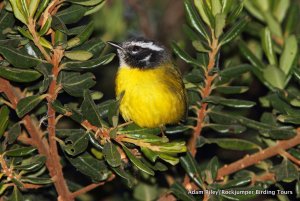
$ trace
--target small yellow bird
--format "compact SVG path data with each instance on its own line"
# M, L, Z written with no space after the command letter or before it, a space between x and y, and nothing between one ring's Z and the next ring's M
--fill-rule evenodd
M174 65L168 52L165 47L154 41L142 38L134 38L122 43L109 42L107 43L117 48L117 50L120 62L120 66L116 78L116 95L118 96L124 92L123 96L120 103L120 111L125 121L131 121L131 120L141 127L149 127L147 128L161 127L167 124L173 124L177 123L183 118L186 113L187 106L186 101L186 95L184 85L180 74Z

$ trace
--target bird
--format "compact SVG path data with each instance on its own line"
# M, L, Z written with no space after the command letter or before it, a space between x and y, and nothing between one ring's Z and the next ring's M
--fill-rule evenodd
M187 108L187 103L186 92L180 71L177 69L172 61L171 56L167 48L156 41L139 37L137 38L132 38L120 43L109 41L107 43L117 49L120 64L116 75L115 82L116 85L115 90L117 98L123 94L120 100L119 109L122 116L125 121L128 122L132 121L139 126L145 128L153 128L158 127L162 128L167 125L174 125L184 118Z

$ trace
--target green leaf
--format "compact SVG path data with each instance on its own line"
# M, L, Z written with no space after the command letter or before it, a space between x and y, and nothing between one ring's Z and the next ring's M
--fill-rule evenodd
M218 38L222 35L224 27L225 27L226 23L225 24L226 16L224 13L218 13L217 15L216 13L215 20L215 34L216 38ZM218 1L220 0L216 0Z
M228 7L228 11L231 7L232 8L230 13L226 20L227 24L231 24L231 23L236 21L236 20L239 16L240 14L243 10L244 5L244 1L234 1L235 5ZM231 2L233 2L232 0ZM228 0L227 1L228 3Z
M43 78L44 77L40 87L39 90L40 93L43 93L48 90L48 88L52 79L51 75L52 71L52 64L46 63L42 63L38 65L34 68L38 71L43 74Z
M67 154L66 157L73 166L79 171L85 175L89 177L95 182L99 182L107 179L111 174L111 173L107 168L104 161L96 159L92 155L87 152L84 152L84 153L78 156L74 157L69 157Z
M15 142L15 141L21 133L21 127L19 122L17 123L16 123L9 128L8 133L8 137L7 135L8 140L8 144L11 144Z
M37 150L36 149L35 147L17 147L19 148L14 148L5 152L5 155L8 156L17 157L21 156L25 156L29 155Z
M68 72L62 71L59 76L61 76L61 83L63 88L69 95L77 97L82 97L83 95L84 90L87 90L92 87L96 84L95 77L93 74L88 72L88 73L81 74L76 72Z
M141 147L141 150L146 157L152 162L155 162L158 157L158 154L150 149L145 147Z
M77 71L86 70L91 70L102 65L105 65L111 62L113 59L115 55L116 54L111 53L106 55L105 55L98 58L86 61L77 61L67 62L62 64L61 67L64 70L73 70Z
M185 145L185 141L178 141L174 142L169 142L167 143L163 142L159 144L155 144L158 146L158 151L161 152L170 154L181 153L186 152L187 150L186 146Z
M17 5L17 1L15 0L9 0L10 3L13 9L13 10L15 17L23 23L25 24L27 23L27 19L24 15L22 11L22 9L21 11Z
M241 139L225 138L206 138L206 143L210 144L212 143L216 144L220 147L226 149L242 151L249 150L257 149L257 150L261 148L257 145L249 141Z
M261 33L262 42L262 46L265 53L267 57L270 64L273 65L277 65L277 61L276 56L274 52L272 39L270 30L268 28L264 28Z
M220 75L222 79L224 76L224 78L228 77L229 78L233 78L238 76L251 70L252 66L248 64L241 64L241 65L225 68L224 70L220 71Z
M16 67L23 68L30 68L35 66L39 64L40 63L44 62L43 60L36 58L18 50L14 48L7 46L2 46L1 44L0 49L0 54L11 64Z
M215 90L220 93L227 94L240 94L245 92L249 90L249 87L245 86L217 86Z
M235 124L230 125L214 124L208 124L204 126L207 127L208 127L220 133L228 133L239 134L244 132L245 130L246 132L246 127L239 125L233 125Z
M156 186L150 185L143 183L139 183L134 189L133 193L133 197L137 200L142 201L151 201L156 199L158 195L158 190Z
M129 188L132 188L133 186L136 182L135 176L134 178L130 173L129 173L124 170L121 166L117 167L112 167L113 171L119 176L126 180L127 182L127 184Z
M34 16L35 13L37 9L40 2L40 0L30 0L29 7L29 14L31 17Z
M223 45L231 41L241 33L248 22L248 19L246 18L242 18L237 22L226 32L221 36L220 41L220 45Z
M126 146L122 145L122 147L124 151L130 160L137 168L146 173L154 176L155 172L143 163L131 153L131 152Z
M83 50L76 50L72 51L66 51L65 54L66 57L72 60L83 61L89 60L89 59L93 57L93 54L87 51Z
M284 89L286 80L286 77L284 73L281 69L276 66L268 65L263 71L263 79L267 82L272 86L276 88L283 89Z
M228 181L227 183L222 186L221 185L221 189L226 189L240 187L245 186L251 183L251 179L252 181L251 177L243 177L245 178L241 178Z
M295 36L296 35L290 35L285 41L284 48L280 58L280 63L279 65L285 75L289 75L294 65L293 65L297 57L298 49L297 40Z
M165 131L165 134L175 134L182 133L190 129L188 126L182 125L177 125L179 126L174 126L170 127L168 126Z
M6 37L3 32L8 28L13 27L14 23L15 23L15 19L14 15L10 12L9 12L4 9L2 9L0 13L0 39L5 39Z
M53 18L52 19L51 26L56 32L55 37L55 43L56 45L61 44L63 44L65 47L67 39L66 34L69 34L69 31L62 19L55 15L51 17Z
M188 192L180 183L176 182L172 184L171 189L172 193L179 199L183 201L196 201L192 195L188 194Z
M2 106L0 110L0 138L2 137L8 125L9 117L9 110L7 106Z
M106 142L104 145L103 149L103 153L105 158L109 165L113 167L117 167L121 165L121 156L118 150L117 149L116 145L111 142Z
M50 0L42 0L39 5L39 6L35 15L35 19L38 19L42 13L48 5Z
M265 11L267 12L263 12L263 15L271 32L271 33L280 38L282 38L282 31L280 23L277 21L269 11Z
M42 27L39 32L39 35L42 36L46 34L50 28L52 23L52 19L51 15L49 15L46 22L45 23Z
M13 191L8 200L9 201L22 201L24 200L22 195L18 188L19 187L14 186L14 187Z
M22 171L30 172L35 171L39 169L44 165L46 161L46 157L45 156L37 155L27 159L23 159L21 164L19 165L15 165L13 166L14 170L20 170L18 171L24 170Z
M94 23L92 22L90 22L78 35L71 39L67 42L67 49L70 49L79 45L83 44L91 35L94 29Z
M82 113L87 120L94 125L99 127L103 126L103 121L99 113L96 105L92 99L90 94L89 90L84 90L84 99L82 103L81 108Z
M76 132L78 133L74 133L70 136L65 139L65 144L66 144L64 148L67 153L72 156L77 156L77 155L82 153L83 152L87 149L89 140L88 139L88 133Z
M204 99L203 98L203 102L206 102L215 104L219 104L230 107L239 108L248 108L253 107L256 103L251 101L247 101L238 99L228 99L216 96L210 96Z
M286 17L285 30L284 28L285 32L284 35L288 36L292 33L293 33L296 27L297 27L298 19L299 8L298 4L293 2L289 9L288 13Z
M82 50L87 51L93 54L93 57L98 57L104 48L105 47L105 43L99 38L94 38L86 42L81 45L76 47L73 49L74 51L77 50Z
M198 66L200 66L199 63L200 62L198 62L182 49L174 42L172 44L172 48L176 55L181 58L181 59L187 63Z
M205 23L211 27L212 26L206 10L204 9L206 5L205 5L203 1L195 0L194 1L195 7L196 7L199 14L200 14L201 18Z
M105 1L103 0L101 3L94 7L92 7L87 11L84 13L84 17L85 16L91 15L99 11L104 5Z
M259 70L260 70L264 69L266 65L259 59L255 56L247 46L245 42L241 41L239 41L239 47L243 55L250 61L253 66L254 67Z
M83 6L74 4L69 7L63 10L58 12L55 16L59 18L60 18L61 22L62 20L64 24L72 24L77 22L83 17L85 13L88 9L88 7Z
M35 184L43 185L48 184L52 184L53 182L51 178L38 177L22 176L21 179L22 182L30 183Z
M158 157L172 165L175 165L179 163L179 159L167 154L161 153L157 154L160 156Z
M94 6L103 2L105 0L83 0L85 1L79 0L67 0L67 1L72 3L81 5L86 6Z
M48 94L43 94L45 95L35 95L26 97L20 100L17 105L16 110L17 115L21 118L22 117L29 112L35 108L47 95Z
M134 124L131 124L125 127L119 129L118 132L121 134L137 134L154 135L158 135L161 131L161 129L159 128L146 128L140 127L137 125L133 123Z
M38 71L29 69L22 69L0 66L0 76L11 81L19 82L24 83L35 81L41 77L41 75Z
M186 172L193 181L201 188L203 187L203 181L201 177L201 172L197 163L193 156L189 153L191 152L187 152L186 156L180 157L180 161L181 165L185 170Z
M212 182L216 179L219 167L219 164L218 159L215 155L209 162L206 167L206 171L205 172L206 174L206 178L205 178L208 183L210 183Z
M275 5L273 9L273 13L277 20L281 23L285 17L288 9L290 6L290 0L279 0L279 1L275 3Z
M190 25L202 36L208 40L210 40L209 37L209 35L204 25L201 20L197 14L197 13L193 7L191 0L185 0L184 3L184 5L186 13L187 18Z
M281 181L289 183L299 178L299 174L296 166L291 162L288 159L284 158L280 164L276 166L275 166L273 170L276 176L276 181Z
M280 115L276 118L281 122L284 123L289 123L298 125L299 123L300 125L300 116L284 115Z

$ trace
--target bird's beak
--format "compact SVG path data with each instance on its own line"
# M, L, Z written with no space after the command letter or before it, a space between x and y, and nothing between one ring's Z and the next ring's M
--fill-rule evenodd
M109 41L107 41L108 44L112 46L125 52L124 48L120 46L120 44L115 42Z

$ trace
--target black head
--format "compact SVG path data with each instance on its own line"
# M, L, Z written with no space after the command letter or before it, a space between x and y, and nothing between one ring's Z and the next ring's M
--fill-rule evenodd
M165 47L158 43L154 41L142 38L134 38L119 44L114 42L109 42L107 43L117 48L121 66L126 66L134 68L140 68L142 69L153 68L161 64L170 60L170 57Z

